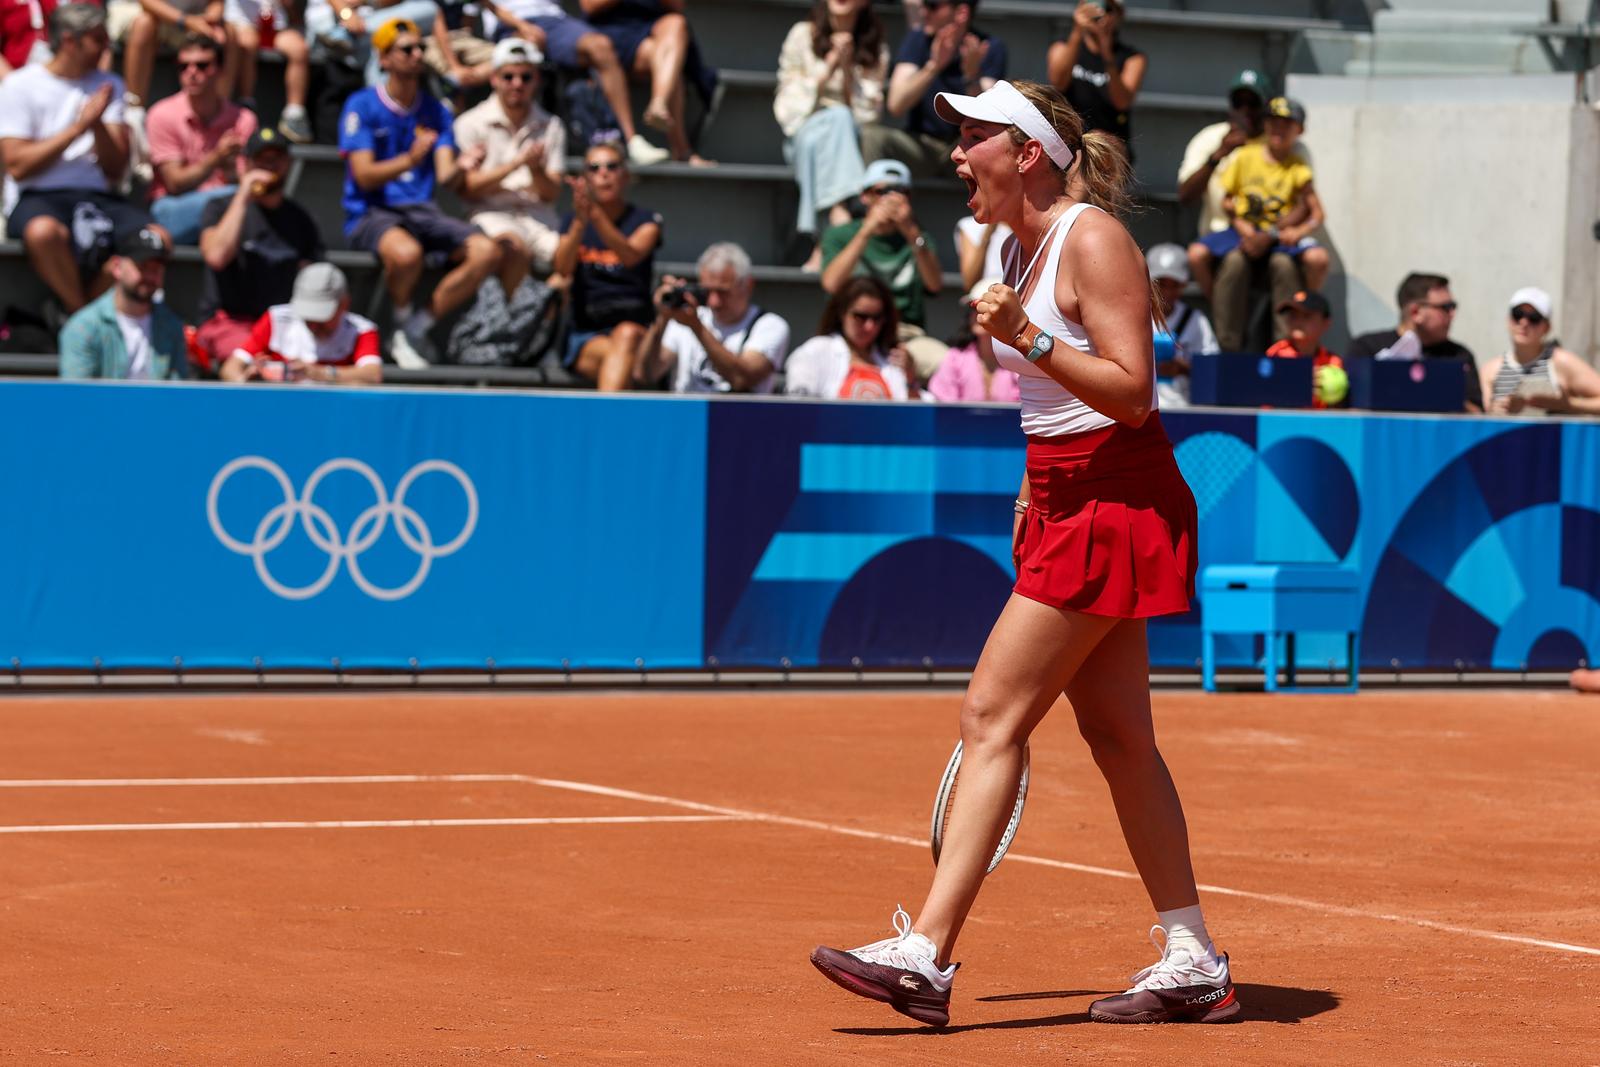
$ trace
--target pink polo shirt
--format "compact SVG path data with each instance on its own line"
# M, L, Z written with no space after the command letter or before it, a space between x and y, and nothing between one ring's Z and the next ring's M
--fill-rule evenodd
M257 117L250 111L225 101L212 121L204 125L195 113L188 97L180 92L149 107L146 118L146 129L152 167L156 170L151 189L151 199L166 195L167 191L160 175L160 165L166 162L193 163L214 149L225 133L234 131L242 149L236 160L236 169L226 172L219 166L195 188L199 190L212 189L236 182L245 169L242 147L258 126Z

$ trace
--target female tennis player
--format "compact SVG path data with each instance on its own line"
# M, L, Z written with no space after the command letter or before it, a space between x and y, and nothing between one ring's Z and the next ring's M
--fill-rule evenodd
M977 97L939 93L937 111L961 130L952 158L978 222L1010 225L1004 284L993 285L979 301L978 319L992 335L999 364L1018 372L1028 461L1016 509L1013 552L1019 577L973 672L959 723L965 754L933 884L915 922L897 908L894 937L850 951L817 947L811 960L831 981L921 1021L945 1026L955 967L950 956L1012 810L1029 735L1064 691L1110 790L1127 844L1157 913L1161 958L1135 975L1127 992L1093 1002L1090 1015L1100 1022L1219 1022L1239 1013L1226 956L1216 953L1201 916L1181 802L1154 740L1148 685L1147 617L1186 611L1193 591L1196 556L1196 509L1155 409L1151 288L1141 252L1115 214L1126 205L1128 166L1121 147L1109 133L1084 133L1079 117L1057 91L1037 83L1001 81Z

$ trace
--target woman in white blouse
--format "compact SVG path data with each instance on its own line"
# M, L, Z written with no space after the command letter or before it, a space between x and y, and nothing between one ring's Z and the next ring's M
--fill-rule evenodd
M898 400L921 399L910 357L897 343L897 317L891 293L881 281L868 275L853 277L832 296L823 313L818 333L791 354L785 365L785 393L789 395L841 400Z
M858 141L858 126L877 121L883 105L889 56L884 29L867 0L815 0L810 18L791 27L780 52L774 114L786 137L785 156L794 165L799 192L797 231L806 236L816 235L818 214L829 213L831 224L849 220L844 203L859 190L864 168ZM820 252L817 248L805 265L807 270L820 270Z

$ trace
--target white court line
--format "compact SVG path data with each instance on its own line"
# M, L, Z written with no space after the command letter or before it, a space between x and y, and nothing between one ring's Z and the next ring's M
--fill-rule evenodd
M66 788L207 785L396 784L438 782L518 782L563 790L676 807L736 821L762 822L927 849L927 840L772 813L732 808L588 783L513 774L458 774L446 775L289 776L249 778L63 779L0 779L0 788ZM1341 916L1394 923L1465 936L1600 957L1600 948L1446 923L1413 916L1367 910L1290 896L1202 884L1197 887L1204 892ZM1125 880L1137 880L1134 872L1008 852L1007 861ZM447 820L406 823L204 824L147 824L149 828L265 828L274 826L451 825ZM0 832L18 832L24 828L0 828ZM85 830L97 829L92 823Z
M1278 894L1264 893L1200 883L1197 887L1204 892L1343 916L1402 924L1461 935L1585 955L1600 956L1600 948L1537 938L1478 928L1459 926L1418 917L1367 910ZM528 782L553 788L680 807L701 812L740 816L746 820L812 829L826 832L926 849L929 843L924 839L871 831L812 820L705 804L657 795L556 779L528 778ZM1009 852L1005 860L1126 880L1138 880L1138 875L1131 872Z
M123 824L50 824L27 826L0 826L0 834L29 834L107 832L238 830L285 829L358 829L381 828L455 827L693 823L752 821L736 816L686 815L679 816L540 817L474 818L452 819L302 821L131 823Z

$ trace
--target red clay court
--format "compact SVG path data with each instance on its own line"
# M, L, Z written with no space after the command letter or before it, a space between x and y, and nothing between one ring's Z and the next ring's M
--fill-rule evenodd
M1217 1027L1109 1027L1087 1023L1087 1004L1155 957L1141 933L1154 920L1124 849L1107 796L1063 705L1034 736L1030 804L1011 855L991 878L963 938L949 1030L930 1030L827 984L806 960L814 943L859 944L884 936L896 902L915 909L928 882L927 809L955 733L959 690L19 696L0 705L1 880L0 1063L228 1064L679 1063L1600 1064L1600 788L1600 699L1548 691L1372 691L1356 697L1155 694L1158 729L1186 805L1209 924L1233 959L1244 1021Z

